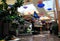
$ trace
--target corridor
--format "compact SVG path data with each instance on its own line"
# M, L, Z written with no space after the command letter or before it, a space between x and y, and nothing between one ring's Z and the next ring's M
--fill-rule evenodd
M26 36L22 36L18 37L22 40L20 41L60 41L60 37L59 39L58 37L53 35L54 34L50 35L49 33L50 32L46 33L47 31L44 31L44 32L38 35Z
M0 0L0 41L60 41L60 0ZM49 30L51 31L48 31Z

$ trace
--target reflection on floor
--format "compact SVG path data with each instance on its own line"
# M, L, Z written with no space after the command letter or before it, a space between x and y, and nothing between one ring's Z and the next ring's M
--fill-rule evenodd
M49 32L45 31L46 32L42 32L42 33L38 35L26 36L22 36L18 37L21 38L21 41L60 41L60 38L56 37L58 36L50 35Z

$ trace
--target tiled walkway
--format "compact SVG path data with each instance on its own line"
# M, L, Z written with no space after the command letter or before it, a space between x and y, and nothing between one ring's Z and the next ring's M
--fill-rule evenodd
M60 41L60 38L56 37L58 36L51 35L48 33L43 34L42 32L42 34L29 36L20 36L21 40L22 41Z

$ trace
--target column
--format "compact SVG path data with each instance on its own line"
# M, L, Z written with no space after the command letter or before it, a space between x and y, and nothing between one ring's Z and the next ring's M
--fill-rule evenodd
M58 13L57 12L58 16L58 35L60 38L60 11L57 11Z
M58 0L55 0L56 4L57 14L58 18L57 16L58 20L58 35L60 38L60 12L59 7Z

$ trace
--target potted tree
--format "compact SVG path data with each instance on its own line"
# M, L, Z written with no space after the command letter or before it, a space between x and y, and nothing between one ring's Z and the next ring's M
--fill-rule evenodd
M0 20L2 20L2 24L3 23L1 28L3 28L3 32L1 33L3 38L4 38L8 35L9 37L9 25L13 24L12 23L13 20L14 22L14 18L15 19L21 23L21 21L20 21L22 17L18 16L17 13L17 7L18 7L22 6L23 2L23 0L17 0L15 4L12 5L14 6L9 9L8 6L9 6L6 2L6 0L0 0L2 1L2 5L0 5L1 9L0 7L0 13L1 11L0 18L1 16ZM10 13L10 11L11 11L11 12ZM6 28L8 29L5 29ZM16 28L15 27L15 29L16 29ZM3 33L4 33L4 34L3 35ZM7 39L6 38L6 40L7 40Z

